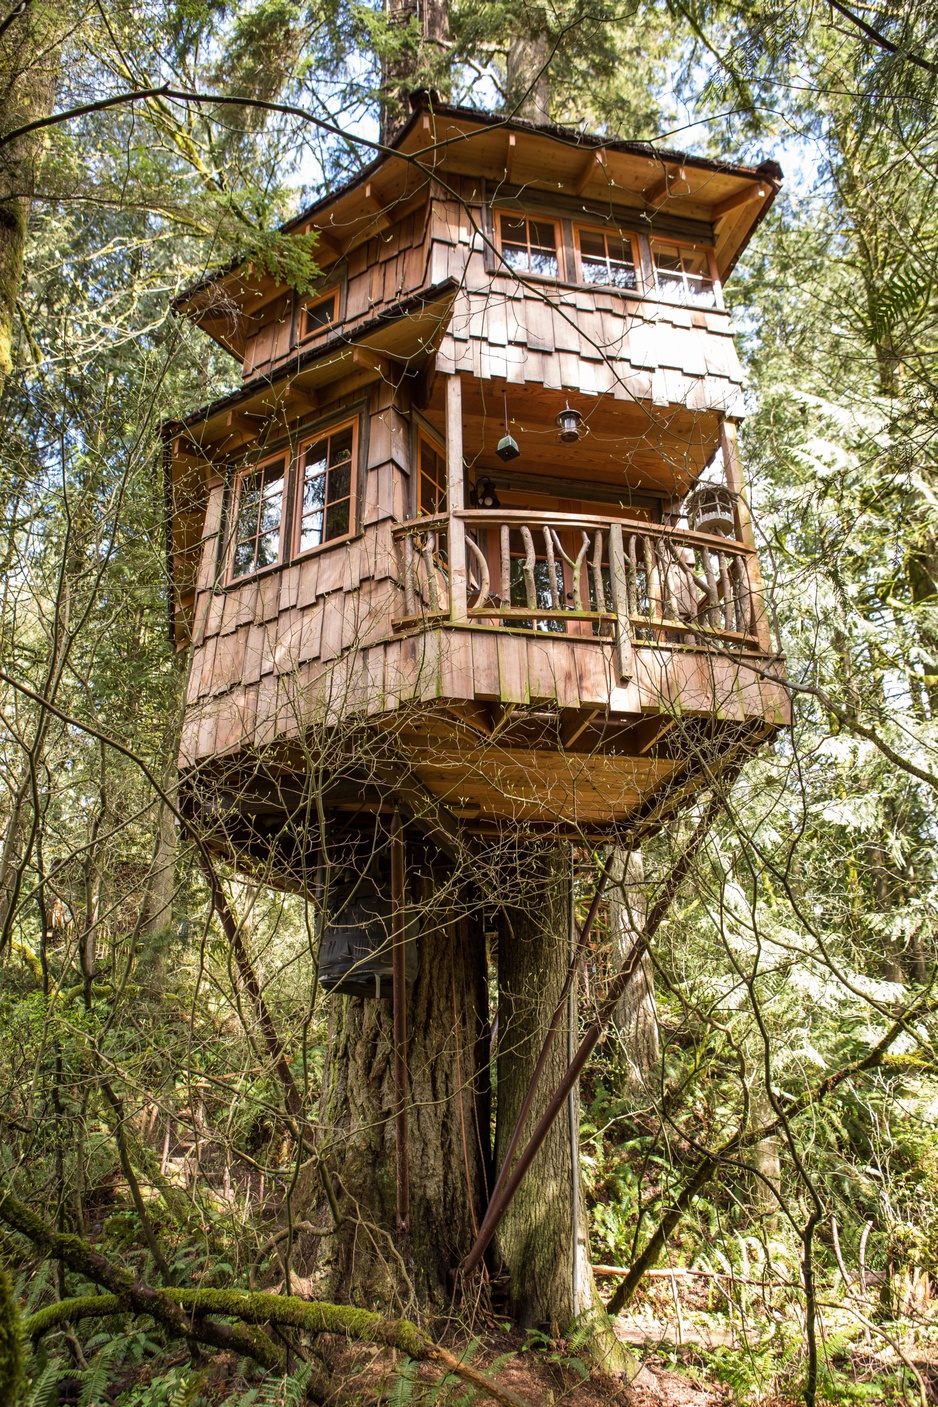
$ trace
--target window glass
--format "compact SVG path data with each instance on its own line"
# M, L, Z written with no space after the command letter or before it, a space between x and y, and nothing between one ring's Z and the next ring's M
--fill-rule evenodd
M706 250L652 241L651 245L657 290L665 297L673 301L703 306L715 306L715 292Z
M303 313L304 324L303 331L303 337L311 335L334 322L336 313L336 294L332 293L304 308Z
M354 436L352 426L347 426L306 446L300 455L303 473L300 508L299 551L303 552L331 539L348 535L351 526L352 462Z
M513 269L523 273L535 273L554 278L558 277L558 266L556 228L552 221L529 219L524 216L500 215L501 250L504 261Z
M616 233L588 230L579 230L578 234L583 282L629 289L636 289L638 285L635 260L631 238Z
M281 459L242 474L238 484L236 521L235 526L232 577L237 579L274 564L279 560L282 522L285 461Z
M447 486L445 458L430 441L421 436L420 445L420 475L418 513L426 515L432 515L447 511Z

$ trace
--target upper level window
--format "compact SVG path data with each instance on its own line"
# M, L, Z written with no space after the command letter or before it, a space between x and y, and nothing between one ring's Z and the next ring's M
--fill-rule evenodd
M281 554L286 459L280 457L258 467L242 471L236 482L234 543L232 563L232 579L238 579L277 563Z
M445 512L447 507L447 479L445 457L433 442L422 433L419 439L419 468L418 515L433 515Z
M513 269L522 273L532 273L557 278L559 272L557 229L553 221L535 219L502 213L499 218L501 251L504 261Z
M346 536L351 530L354 475L355 426L348 424L302 447L300 452L299 517L299 551L303 552L329 540Z
M715 306L716 301L708 249L689 246L681 246L652 239L651 248L657 290L666 298L672 301L706 307Z
M637 266L638 262L632 239L628 236L600 230L580 228L577 232L577 238L582 282L635 290L638 286Z
M327 295L316 299L304 307L301 314L302 322L300 336L304 339L319 332L324 328L332 324L336 320L337 306L337 294L335 290Z

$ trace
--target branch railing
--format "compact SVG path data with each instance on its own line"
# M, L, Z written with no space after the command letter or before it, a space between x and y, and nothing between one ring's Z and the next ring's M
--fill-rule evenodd
M395 528L403 606L399 626L446 615L469 622L574 635L617 638L625 674L632 643L657 642L693 645L711 641L729 648L766 650L768 640L753 549L722 537L643 522L556 513L466 509L447 516L415 520ZM464 536L466 572L458 594L448 568L447 546L456 532ZM456 611L456 602L464 599L466 612Z

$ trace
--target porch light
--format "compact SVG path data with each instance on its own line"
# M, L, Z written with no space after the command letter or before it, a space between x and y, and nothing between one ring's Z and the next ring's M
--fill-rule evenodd
M560 431L559 439L561 443L574 443L580 438L583 416L578 410L571 408L567 405L563 411L558 414L556 421Z
M500 508L500 502L495 487L490 478L482 477L477 482L474 493L475 507L494 510Z

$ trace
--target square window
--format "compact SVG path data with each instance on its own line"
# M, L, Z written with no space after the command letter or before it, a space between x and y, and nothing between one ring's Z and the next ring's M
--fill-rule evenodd
M651 244L656 286L661 295L672 301L703 307L712 307L716 305L714 282L711 273L707 249L690 246L679 246L653 240Z
M501 214L499 218L501 251L503 260L510 268L520 273L533 273L552 278L558 277L559 271L557 229L553 221L532 219L522 216Z
M316 300L303 309L303 330L302 334L304 338L314 335L335 321L337 300L335 292Z
M639 288L635 255L631 238L617 233L608 233L604 231L579 229L577 233L583 282L633 290Z

